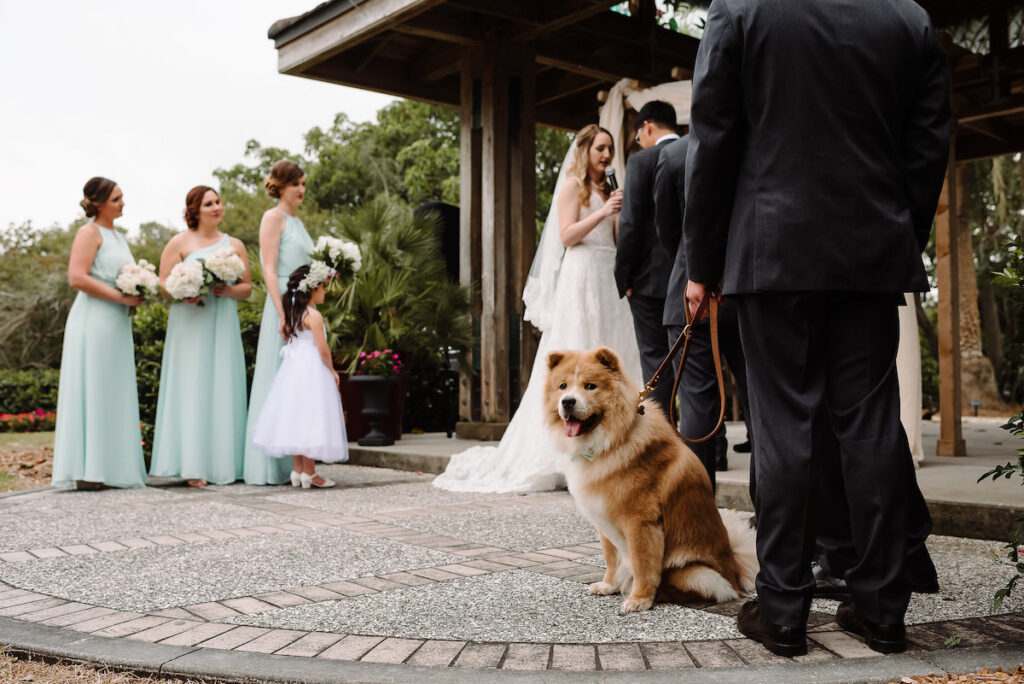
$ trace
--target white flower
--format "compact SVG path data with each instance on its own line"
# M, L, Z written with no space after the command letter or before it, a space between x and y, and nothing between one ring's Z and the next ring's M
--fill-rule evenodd
M343 249L344 242L340 239L329 236L320 236L315 246L315 252L325 252L325 255L329 257L332 262L336 260L341 253Z
M152 295L158 293L159 283L154 266L143 258L137 263L129 263L123 267L115 282L116 287L124 294L129 296Z
M353 272L358 272L361 267L361 253L359 248L355 243L349 242L343 242L341 246L341 250L346 260L351 260L351 267Z
M318 286L332 275L333 271L327 264L321 261L311 261L309 273L301 280L298 286L298 290L305 293L311 292Z
M225 246L206 259L201 261L205 269L213 276L215 281L226 284L233 284L240 280L245 270L244 261L230 248Z
M165 283L165 290L175 299L188 299L199 295L205 283L204 269L202 264L195 262L180 262L174 266Z

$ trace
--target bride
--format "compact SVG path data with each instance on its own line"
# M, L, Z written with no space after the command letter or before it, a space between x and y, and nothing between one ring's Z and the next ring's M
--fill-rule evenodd
M445 472L433 480L436 487L454 491L497 492L542 491L565 487L560 460L543 427L543 389L548 351L564 349L589 349L603 345L616 350L629 376L638 381L642 378L640 360L628 301L619 298L613 276L617 222L622 200L621 190L612 191L604 175L615 154L612 134L594 123L582 128L570 149L556 185L554 203L548 217L524 292L525 318L543 331L528 387L498 447L474 447L452 456Z

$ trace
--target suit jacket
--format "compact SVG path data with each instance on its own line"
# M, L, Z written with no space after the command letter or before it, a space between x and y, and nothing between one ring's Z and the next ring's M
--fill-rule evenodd
M632 289L634 294L658 298L665 298L671 267L671 258L658 241L654 224L653 186L655 169L660 151L669 141L663 141L659 144L633 154L628 160L623 191L623 206L619 223L614 274L620 297L624 297L627 289Z
M685 168L689 139L687 134L680 138L661 146L654 179L655 225L659 241L666 252L675 255L669 278L662 324L685 326L685 288L688 281L685 256L685 244L682 231L683 217L685 213Z
M902 292L928 290L920 253L927 241L947 163L950 125L946 63L926 11L910 0L788 0L779 3L754 0L713 0L695 64L687 169L685 231L689 279L706 284L721 283L725 293L831 290Z

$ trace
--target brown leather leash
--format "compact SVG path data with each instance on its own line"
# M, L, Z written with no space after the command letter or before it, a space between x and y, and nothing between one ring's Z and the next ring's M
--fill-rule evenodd
M687 322L682 332L672 346L667 356L662 362L649 381L645 384L639 394L637 413L644 415L644 401L657 387L664 373L676 355L681 350L679 369L675 377L672 392L672 403L676 401L678 389L684 369L694 325L700 320L705 311L709 311L712 351L720 398L720 413L715 426L708 434L700 438L689 438L677 431L681 438L686 442L695 444L705 442L717 432L723 423L726 405L726 397L722 367L719 349L718 332L718 299L713 293L707 293L701 301L693 317L689 317L689 306L686 307Z

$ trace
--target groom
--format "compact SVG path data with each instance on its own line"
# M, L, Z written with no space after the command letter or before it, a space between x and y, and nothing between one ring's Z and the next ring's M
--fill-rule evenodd
M950 114L946 60L926 11L910 0L852 4L844 0L789 0L784 4L749 0L717 0L711 4L695 64L684 217L689 307L718 287L737 304L755 432L758 597L740 608L738 630L780 656L806 654L806 625L815 583L810 568L814 537L821 527L850 542L851 564L843 570L853 600L840 605L835 616L842 629L862 635L871 649L889 654L907 649L904 619L910 596L914 552L930 528L900 417L895 360L898 341L898 308L904 293L929 289L920 254L928 240L949 152Z
M662 321L666 294L673 260L659 242L654 222L654 177L660 151L665 145L679 137L676 133L676 113L674 107L666 102L655 100L645 104L639 111L635 122L636 140L643 149L629 157L623 192L623 206L619 224L614 274L620 297L628 297L641 359L644 383L648 382L668 353L667 337ZM672 379L666 375L652 396L659 403L671 422L671 401Z

